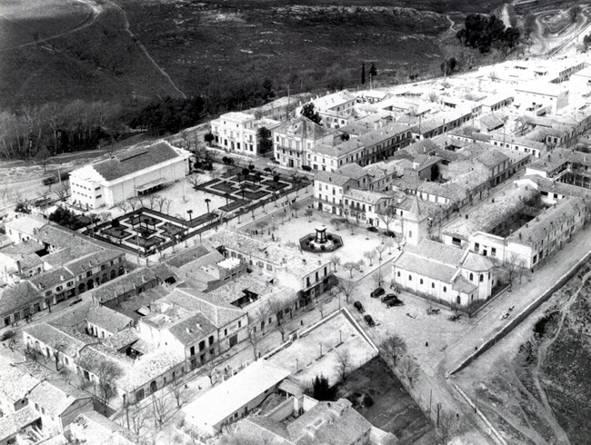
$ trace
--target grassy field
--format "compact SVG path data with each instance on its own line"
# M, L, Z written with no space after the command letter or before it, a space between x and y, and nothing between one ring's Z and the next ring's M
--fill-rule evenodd
M417 2L408 0L302 0L295 2L284 0L242 0L191 2L187 0L47 0L0 0L0 96L5 107L75 99L112 100L126 104L168 95L180 95L160 70L161 68L186 95L204 94L212 96L230 89L248 88L248 82L269 78L274 81L276 93L283 94L289 84L291 91L329 89L355 86L359 80L361 61L376 62L381 82L408 80L408 74L438 74L441 59L458 48L449 26L468 12L490 12L501 4L501 0L430 0ZM126 14L131 32L126 29Z

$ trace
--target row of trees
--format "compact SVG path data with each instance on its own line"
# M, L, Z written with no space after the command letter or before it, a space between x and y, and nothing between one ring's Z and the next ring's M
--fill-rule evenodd
M70 102L61 103L53 102L38 106L23 107L14 111L0 111L0 157L6 159L28 159L35 158L41 162L45 162L50 155L89 149L93 149L120 136L124 130L119 121L121 113L121 107L111 102L74 100Z
M478 14L471 14L466 17L464 27L456 35L459 40L466 46L474 48L478 48L481 53L487 53L493 48L507 51L515 47L519 41L520 35L519 29L512 27L505 27L503 21L494 15L489 16Z

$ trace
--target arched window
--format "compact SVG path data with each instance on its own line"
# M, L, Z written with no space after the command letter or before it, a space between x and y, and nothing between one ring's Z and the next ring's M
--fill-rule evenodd
M459 306L461 303L461 298L458 294L456 298L456 302Z
M157 384L156 381L152 381L150 384L150 393L152 393L156 392L157 388Z
M479 279L480 282L483 282L484 276L483 274L480 274Z
M470 273L469 277L470 281L473 281L473 273Z

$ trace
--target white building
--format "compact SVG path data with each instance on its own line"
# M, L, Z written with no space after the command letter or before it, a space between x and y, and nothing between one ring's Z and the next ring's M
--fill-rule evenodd
M232 377L208 391L183 408L187 424L197 429L202 435L214 435L220 432L222 427L247 415L263 401L267 396L273 392L282 381L291 374L288 370L278 367L264 360L260 359Z
M466 249L462 249L430 240L424 239L416 246L410 246L393 262L393 278L396 284L412 292L451 306L467 307L475 301L488 299L491 295L495 283L494 264L489 259L473 253Z
M258 133L261 128L265 128L270 131L274 129L279 125L278 121L271 119L263 119L257 120L255 115L242 112L229 112L212 121L211 124L211 130L214 137L215 144L222 148L230 151L253 156L263 154L262 148L259 140Z
M547 113L555 113L562 108L568 105L569 99L569 91L562 86L558 84L547 82L527 82L515 88L516 98L516 104L520 105L520 110L532 112L540 115Z
M88 209L95 209L103 206L112 207L118 203L135 196L151 192L165 185L183 178L189 172L189 161L190 153L179 148L171 146L168 142L162 141L149 146L129 149L114 155L108 159L89 164L73 171L70 175L71 202L75 205Z

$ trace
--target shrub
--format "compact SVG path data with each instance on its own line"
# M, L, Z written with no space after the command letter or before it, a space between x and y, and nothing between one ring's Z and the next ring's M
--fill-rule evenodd
M366 407L370 407L373 406L374 402L372 397L370 395L366 394L365 393L362 400L362 404Z

